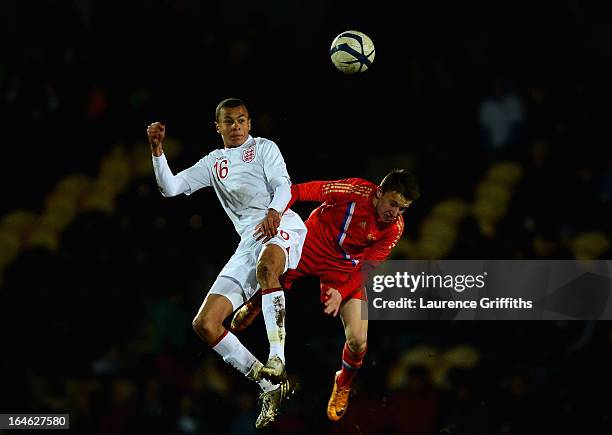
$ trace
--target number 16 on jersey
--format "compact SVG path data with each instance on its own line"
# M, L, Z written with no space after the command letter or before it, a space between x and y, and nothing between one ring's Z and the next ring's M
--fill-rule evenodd
M227 158L222 160L217 160L214 165L216 175L219 181L227 177L229 169L228 166L228 162Z

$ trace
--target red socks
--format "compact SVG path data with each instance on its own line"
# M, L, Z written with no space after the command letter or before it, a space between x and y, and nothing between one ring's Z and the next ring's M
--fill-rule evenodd
M260 293L260 296L266 295L272 293L279 291L283 291L283 287L275 287L267 289L262 289Z
M350 350L347 343L345 343L342 355L342 369L337 381L338 386L345 387L350 385L359 368L362 366L367 349L360 353L355 353Z

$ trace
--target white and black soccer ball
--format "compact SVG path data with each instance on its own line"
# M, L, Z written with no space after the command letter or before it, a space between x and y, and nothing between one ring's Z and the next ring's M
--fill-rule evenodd
M335 65L337 69L346 74L354 74L364 72L371 66L375 56L375 48L371 39L365 34L361 32L353 30L349 30L341 33L334 39L331 45L330 52L331 61Z

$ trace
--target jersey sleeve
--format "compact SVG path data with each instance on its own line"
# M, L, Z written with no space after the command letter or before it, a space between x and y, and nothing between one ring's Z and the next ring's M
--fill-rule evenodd
M164 197L172 197L183 193L188 187L184 181L173 174L168 164L165 154L163 153L159 156L152 155L152 162L157 185L160 192Z
M333 203L340 203L357 199L364 196L368 196L371 192L372 188L367 181L357 178L352 178L343 180L327 181L315 181L296 184L291 187L292 195L288 207L299 201L309 201Z
M382 237L366 250L364 257L360 266L353 271L345 282L338 289L342 296L343 300L347 298L352 293L357 289L363 286L367 281L370 273L389 256L392 250L396 245L401 237L404 226L403 219L400 215L395 224L389 228L383 237Z
M268 184L273 194L272 200L268 207L276 210L282 214L288 207L287 205L290 200L291 194L290 189L291 181L283 158L279 148L274 142L266 139L261 139L261 149L263 160L264 173Z
M187 187L183 193L189 195L202 188L207 187L212 185L211 174L209 168L209 154L201 159L194 165L178 173L176 177L181 179Z
M282 214L286 209L291 197L290 181L284 177L278 177L269 181L274 191L273 197L271 202L268 207L277 211Z
M260 147L262 155L264 172L267 181L269 182L275 178L284 177L289 180L289 176L284 159L277 145L272 141L261 138Z

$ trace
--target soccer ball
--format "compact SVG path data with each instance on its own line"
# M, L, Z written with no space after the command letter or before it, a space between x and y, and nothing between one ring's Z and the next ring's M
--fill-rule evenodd
M331 45L330 52L331 61L337 69L346 74L354 74L366 71L371 65L374 60L375 54L375 50L373 42L368 36L361 32L353 30L349 30L341 33L334 39Z

